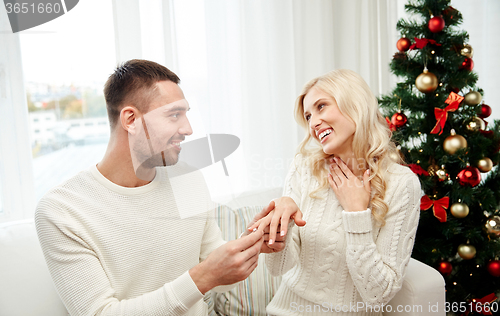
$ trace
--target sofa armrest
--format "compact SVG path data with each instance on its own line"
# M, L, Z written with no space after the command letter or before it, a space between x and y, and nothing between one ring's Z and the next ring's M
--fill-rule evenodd
M411 258L408 264L402 288L387 305L384 309L384 315L404 315L408 316L419 315L445 315L444 307L445 299L445 284L444 279L438 271L431 267L421 262Z
M34 316L43 315L64 316L68 314L55 288L43 255L37 236L34 221L29 220L10 222L0 224L0 252L2 256L0 264L0 315L17 315Z

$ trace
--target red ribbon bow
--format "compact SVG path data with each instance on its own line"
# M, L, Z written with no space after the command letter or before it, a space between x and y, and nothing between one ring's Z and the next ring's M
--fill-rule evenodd
M472 311L473 311L479 314L486 315L492 315L491 310L494 306L490 305L497 299L496 294L492 293L480 299L473 299L471 302L471 308L464 314L467 315Z
M453 112L457 110L461 102L465 98L453 92L451 92L445 102L450 105L445 108L446 109L435 108L434 111L437 122L435 126L430 133L435 134L439 133L440 136L443 132L446 121L448 117L448 112Z
M397 127L393 124L392 124L391 120L387 117L386 116L386 121L391 131L396 131Z
M408 166L414 173L418 175L422 175L429 176L429 173L425 170L419 165L415 164L409 164Z
M447 218L446 209L448 208L449 204L449 197L444 197L440 199L436 200L434 200L430 199L427 195L424 195L421 199L421 204L420 209L423 210L427 210L431 207L433 207L433 213L436 218L441 222L446 222Z
M427 44L433 44L437 46L443 46L435 41L436 40L430 39L424 39L426 38L419 39L415 37L415 39L414 37L415 43L411 45L409 49L412 50L416 48L420 49L424 48Z

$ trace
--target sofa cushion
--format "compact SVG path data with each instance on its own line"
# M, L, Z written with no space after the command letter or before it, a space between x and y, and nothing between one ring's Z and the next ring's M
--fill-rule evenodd
M265 265L265 259L264 255L260 255L258 266L246 280L240 283L230 291L222 293L215 293L215 311L220 315L266 315L266 306L270 301L276 292L281 281L281 277L271 277ZM264 206L251 206L238 208L233 210L226 206L219 206L216 211L215 215L222 232L222 236L226 241L237 239L257 213L261 211Z

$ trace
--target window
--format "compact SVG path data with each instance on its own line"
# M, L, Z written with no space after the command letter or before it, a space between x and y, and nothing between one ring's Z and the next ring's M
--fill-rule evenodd
M89 0L80 2L70 12L42 25L20 33L22 59L29 114L33 117L31 127L31 148L33 155L33 171L35 186L35 197L37 201L50 189L79 172L98 162L103 156L109 136L109 128L101 130L99 139L91 134L92 128L107 117L103 92L103 85L116 64L112 4L110 0Z

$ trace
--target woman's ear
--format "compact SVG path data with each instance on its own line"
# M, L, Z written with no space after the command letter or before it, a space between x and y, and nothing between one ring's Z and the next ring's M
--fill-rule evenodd
M133 135L136 133L136 127L135 120L139 118L138 117L139 112L138 112L137 108L136 108L132 106L125 106L120 112L120 121L122 128L128 132L129 133Z

